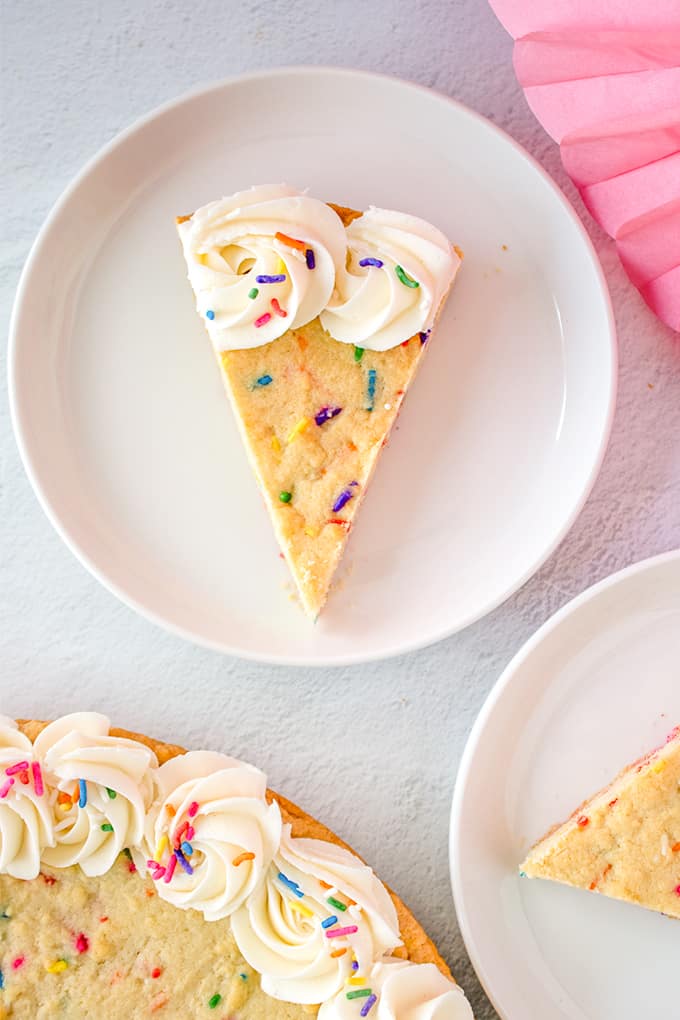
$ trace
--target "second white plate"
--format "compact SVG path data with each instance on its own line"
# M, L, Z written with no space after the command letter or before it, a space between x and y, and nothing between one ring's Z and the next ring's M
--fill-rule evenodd
M490 695L471 733L458 774L451 822L451 872L458 917L470 957L485 988L504 1020L665 1020L678 1015L678 962L680 958L680 922L642 908L546 881L519 879L518 867L530 846L553 824L566 818L579 803L610 781L623 766L659 744L680 720L680 551L642 562L604 581L572 601L542 627L512 661Z
M47 514L76 555L109 588L137 610L184 636L226 651L264 660L308 664L356 662L407 651L450 634L493 609L529 577L564 536L590 490L606 446L614 403L615 349L611 313L601 271L579 219L554 184L516 144L486 120L442 96L396 80L342 70L302 68L235 79L172 103L121 135L85 169L57 205L35 244L20 285L12 328L10 386L16 432L27 470ZM174 215L253 183L283 180L360 210L372 203L420 214L435 223L466 251L464 267L350 542L342 581L316 627L290 599L290 584L224 396L212 352L195 311L174 226Z

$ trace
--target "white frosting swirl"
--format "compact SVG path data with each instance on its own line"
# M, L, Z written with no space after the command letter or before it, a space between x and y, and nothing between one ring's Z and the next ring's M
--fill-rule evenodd
M19 879L33 879L39 874L41 855L45 847L53 845L54 839L52 816L44 784L40 763L36 760L32 744L19 730L15 721L0 715L0 872Z
M418 333L431 329L441 303L451 284L460 262L444 234L426 221L411 215L371 207L368 211L353 221L346 230L349 249L348 267L337 275L335 292L327 307L321 314L322 325L337 340L373 350L383 351L394 347ZM379 264L359 264L368 260Z
M344 266L346 243L344 227L338 215L324 203L286 185L257 186L203 206L179 227L190 281L195 292L198 310L218 351L258 347L276 339L289 329L304 325L320 314L332 292L337 272ZM303 249L290 245L277 234L302 243ZM258 277L284 277L277 282L258 281Z
M109 735L110 725L107 717L94 713L75 713L64 717L48 725L35 740L34 752L44 763L45 780L50 788L49 798L54 818L55 845L44 850L41 858L48 866L63 867L78 864L88 876L101 875L108 871L121 851L140 842L143 835L145 813L151 801L153 768L158 764L153 752L139 742Z
M374 959L401 944L397 915L389 894L371 870L349 851L321 840L291 838L289 826L285 826L279 850L263 884L251 895L246 905L232 916L232 929L241 953L249 964L260 973L263 991L276 999L303 1004L320 1003L336 994L350 975L352 958L368 969ZM345 911L328 902L333 899L347 906ZM332 933L340 929L351 929L347 935L336 936Z
M158 793L147 819L143 848L133 853L138 867L143 874L147 869L154 875L159 869L147 864L154 860L162 871L157 880L157 891L162 898L184 909L192 908L201 911L207 920L218 920L232 914L258 886L277 849L281 833L281 819L278 805L266 802L266 777L258 769L222 754L198 751L190 752L167 761L158 771L156 778Z
M365 975L365 981L353 988L368 988L377 999L369 1015L376 1020L473 1020L472 1010L461 988L444 977L434 964L419 964L393 959L387 959L375 964ZM362 1006L368 1001L366 997L347 1000L347 987L322 1005L317 1020L358 1020Z

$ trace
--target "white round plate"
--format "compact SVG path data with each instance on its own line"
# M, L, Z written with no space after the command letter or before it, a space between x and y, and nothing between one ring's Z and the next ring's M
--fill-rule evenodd
M517 869L531 845L586 798L608 783L623 766L660 744L680 719L680 550L642 562L603 581L576 598L539 629L508 666L490 694L476 722L463 755L454 796L451 825L451 875L461 932L480 980L503 1020L665 1020L678 1015L678 961L680 957L680 922L613 899L545 881L520 879Z
M10 381L15 430L29 476L49 518L75 554L106 586L131 606L177 633L224 651L263 660L305 664L358 662L403 652L442 638L491 611L530 576L565 535L591 488L606 446L614 405L615 343L610 305L602 273L581 223L557 187L516 143L475 113L435 93L397 80L338 69L295 68L234 79L166 105L118 137L87 166L59 201L38 237L21 280L12 325ZM364 209L371 203L419 214L438 224L466 253L464 267L349 544L341 582L315 627L291 597L291 586L228 407L209 342L194 308L173 217L252 183L283 181L306 188L317 197Z

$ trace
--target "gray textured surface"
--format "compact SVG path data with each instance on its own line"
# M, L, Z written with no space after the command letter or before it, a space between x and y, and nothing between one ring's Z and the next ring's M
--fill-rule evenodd
M489 688L522 642L557 608L594 581L637 559L680 545L680 339L658 323L626 280L610 241L584 216L604 264L615 306L620 342L620 393L613 437L600 478L581 517L557 553L521 592L479 624L432 648L391 662L345 670L290 670L246 664L192 647L135 616L92 580L60 542L40 510L24 475L11 433L5 394L0 405L0 636L3 712L47 717L87 705L106 712L123 725L193 746L225 748L266 768L274 784L340 831L406 899L435 937L473 1001L479 1020L495 1015L477 984L458 933L449 890L447 859L448 813L453 782L466 735ZM43 217L80 164L136 116L196 85L236 72L288 63L349 64L400 75L453 95L503 126L534 154L584 212L559 163L557 150L533 119L513 78L510 41L483 0L314 4L299 0L235 3L121 2L114 4L36 0L32 4L2 5L2 243L0 309L5 330L21 265ZM342 749L341 763L326 751Z

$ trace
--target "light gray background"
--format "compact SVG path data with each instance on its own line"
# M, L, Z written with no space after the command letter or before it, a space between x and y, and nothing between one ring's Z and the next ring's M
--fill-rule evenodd
M511 43L484 0L397 2L374 0L313 4L302 0L237 2L60 2L36 0L30 4L2 4L2 241L0 311L6 329L19 272L42 219L71 177L94 152L140 114L196 85L243 71L295 62L349 65L397 74L455 96L505 128L545 165L582 213L603 261L614 303L620 342L620 392L614 432L601 476L581 517L557 553L520 593L476 626L434 647L393 661L350 669L304 670L252 665L195 648L135 616L96 583L61 544L36 503L15 449L4 392L0 406L0 650L3 671L1 711L20 716L51 716L87 706L107 712L117 723L191 746L225 749L263 766L274 785L339 831L409 903L438 943L473 1002L479 1020L496 1016L476 982L457 929L449 887L447 849L450 796L465 738L488 690L517 649L548 616L583 588L635 560L680 545L680 338L656 321L623 274L612 243L590 220L560 166L558 151L529 112L512 72Z

